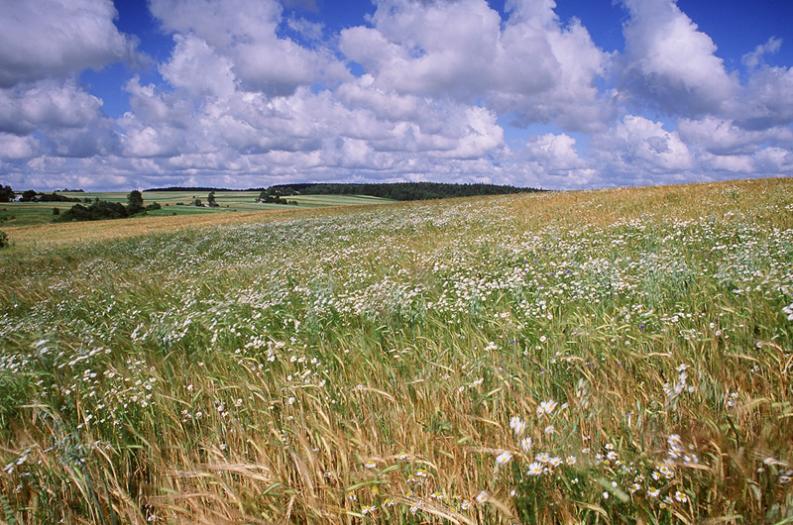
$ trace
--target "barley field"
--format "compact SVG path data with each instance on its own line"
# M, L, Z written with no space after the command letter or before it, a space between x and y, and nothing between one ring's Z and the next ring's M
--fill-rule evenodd
M778 179L685 186L508 196L236 216L179 227L113 234L113 225L81 224L105 232L100 236L59 235L76 224L10 232L14 246L0 252L0 516L8 523L482 524L629 523L793 524L793 179Z

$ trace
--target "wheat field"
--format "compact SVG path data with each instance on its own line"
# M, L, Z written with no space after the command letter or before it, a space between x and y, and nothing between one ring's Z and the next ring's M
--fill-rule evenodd
M154 218L130 221L38 226L10 231L13 247L0 251L0 516L8 523L232 523L405 524L704 523L793 524L793 180L779 179L684 186L520 195L348 208Z

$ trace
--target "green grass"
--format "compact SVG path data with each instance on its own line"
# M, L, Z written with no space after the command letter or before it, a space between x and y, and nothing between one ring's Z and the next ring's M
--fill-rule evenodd
M0 203L0 227L41 224L49 223L53 221L53 208L58 208L62 212L70 208L75 203Z
M793 180L764 180L707 185L490 197L372 207L323 208L292 214L263 215L255 221L72 244L20 244L0 252L0 453L5 470L0 487L6 520L21 523L527 523L758 523L783 524L793 519Z
M394 202L388 199L361 195L313 195L295 196L288 199L298 201L298 206L256 203L259 192L216 192L216 199L220 207L216 208L195 207L190 205L196 197L206 203L207 193L189 192L144 192L144 204L155 202L162 204L163 209L146 213L150 216L163 216L261 210L288 210L298 208L307 208L333 206L353 206L379 204ZM56 207L63 212L77 203L63 202L56 203L0 203L0 227L23 226L51 223L55 217L51 211ZM56 192L65 196L83 199L87 198L126 203L128 192Z

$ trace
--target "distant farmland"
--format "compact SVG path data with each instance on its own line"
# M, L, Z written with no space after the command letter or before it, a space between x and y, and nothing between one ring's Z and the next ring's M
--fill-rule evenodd
M163 205L162 209L147 212L146 216L164 216L268 210L293 209L292 205L256 203L259 192L242 192L238 191L216 192L215 196L220 207L216 208L191 206L193 199L198 198L206 203L208 192L190 192L165 191L161 192L143 192L145 204L157 202ZM53 207L64 211L73 206L75 202L25 202L23 203L0 203L0 228L50 223L53 219ZM388 203L392 200L362 195L290 195L289 200L297 201L300 208L311 208L331 206L356 206ZM83 199L97 199L115 202L126 202L128 192L56 192L65 196Z

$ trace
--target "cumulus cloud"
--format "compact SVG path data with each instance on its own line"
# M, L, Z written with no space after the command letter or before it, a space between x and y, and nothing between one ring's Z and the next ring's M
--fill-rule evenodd
M38 144L36 140L31 137L22 137L8 133L0 132L0 159L12 160L27 159L33 157L38 148Z
M4 89L0 89L0 131L21 134L27 134L39 128L76 128L83 127L100 116L101 99L87 93L72 82L60 83L46 81L30 85Z
M533 138L527 143L527 151L530 157L539 162L545 167L550 170L557 171L564 171L571 170L583 167L584 163L576 150L576 140L572 137L564 133L558 134L549 133Z
M707 116L700 119L681 119L678 123L678 130L681 136L686 142L716 155L728 155L754 152L763 144L771 143L790 147L793 143L793 130L787 127L776 127L763 130L748 130L740 127L733 121L711 116Z
M192 35L178 35L174 36L175 46L169 62L162 64L159 69L163 77L173 86L197 95L207 94L221 97L231 94L235 89L235 77L232 71L232 63L228 58L221 56L203 40Z
M637 115L626 115L619 123L605 133L596 135L591 142L598 161L605 171L617 174L625 181L644 183L648 181L661 182L670 182L681 179L681 175L693 168L694 160L687 146L676 131L667 131L661 122L653 121Z
M745 53L740 71L729 70L714 43L672 0L625 0L624 50L608 53L599 48L579 19L561 20L553 0L507 0L501 14L483 0L377 0L373 15L334 36L324 25L301 18L275 0L150 0L150 11L174 45L152 71L122 79L130 110L115 119L102 114L103 101L77 82L79 71L127 59L134 50L134 39L119 32L114 24L115 10L108 0L9 4L12 14L33 35L49 34L59 18L65 29L49 38L13 38L0 34L16 47L0 46L0 176L22 186L122 188L173 184L255 186L299 180L419 180L478 181L560 188L793 174L793 68L767 65L765 57L780 50L782 41L774 37ZM537 123L550 130L517 143L503 127L521 127ZM15 25L2 16L0 27Z
M622 96L635 106L648 103L669 114L689 118L714 116L731 120L743 128L756 130L791 124L793 120L793 68L766 66L764 56L780 51L782 40L774 36L741 58L748 71L747 80L742 84L737 71L728 71L722 59L717 54L717 46L678 6L676 0L623 0L630 15L624 26L625 50L619 60Z
M793 154L790 150L777 147L768 147L759 151L755 156L755 162L758 168L764 173L771 175L783 176L785 175L790 176L793 172Z
M519 151L512 160L512 169L518 170L523 179L531 180L534 185L542 187L571 188L585 187L599 181L599 171L585 159L580 156L577 150L575 138L565 133L547 133L531 138L527 143L524 151Z
M33 1L5 1L1 3L3 14L0 18L0 87L10 87L22 82L66 76L88 68L100 68L108 63L134 57L136 43L134 39L119 32L113 22L117 14L111 0L37 0Z
M102 100L88 93L72 81L43 80L32 84L21 84L12 88L0 89L0 132L19 136L19 141L12 141L26 152L34 151L44 154L50 153L66 157L86 157L114 152L117 141L112 121L101 113ZM15 155L17 159L26 157L22 155Z
M584 26L577 19L564 27L555 13L554 1L536 2L525 0L508 2L509 17L505 20L483 0L462 0L454 2L423 2L415 0L385 0L378 3L371 27L360 26L342 30L340 37L340 49L347 57L363 66L375 78L375 85L402 93L436 97L449 97L465 102L484 98L500 112L514 112L519 122L556 121L572 128L596 128L609 113L608 102L600 97L594 85L595 80L604 73L609 57L594 44Z
M136 39L118 31L114 23L117 14L111 0L74 0L70 1L43 0L35 2L2 2L3 14L0 18L0 133L3 137L0 156L17 161L15 165L5 164L3 170L20 169L19 162L37 155L54 155L60 157L87 157L115 151L116 138L112 123L101 112L102 100L86 91L75 79L80 72L89 68L98 69L112 62L140 60L136 48Z
M624 27L625 51L622 59L622 72L623 82L627 89L648 101L656 103L664 110L674 114L695 115L720 112L724 104L734 96L738 88L737 80L727 72L722 59L716 55L717 46L678 6L675 0L623 0L630 16Z
M307 49L290 39L278 36L277 30L282 18L282 6L274 0L151 0L151 12L157 17L164 29L177 35L177 48L166 72L178 77L180 65L199 66L208 59L211 66L218 67L218 54L227 60L221 67L230 66L235 76L248 88L278 95L290 94L299 86L321 81L331 83L349 78L350 74L344 65L335 58L329 49ZM213 48L214 57L195 38L200 39Z
M730 101L728 114L734 117L743 127L756 130L793 123L793 68L763 66L753 72L744 88L738 97Z

